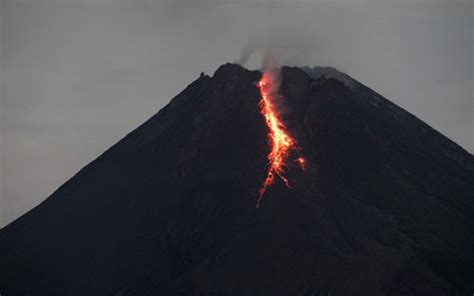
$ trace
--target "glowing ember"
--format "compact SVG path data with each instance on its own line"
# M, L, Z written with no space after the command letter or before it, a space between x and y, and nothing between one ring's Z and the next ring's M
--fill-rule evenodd
M300 158L296 158L298 159L296 160L298 164L304 172L306 169L306 162L304 158L302 157L298 157Z
M276 94L277 82L275 77L272 72L266 71L256 86L260 89L261 98L260 103L261 112L265 119L267 125L269 129L268 136L271 147L271 150L268 156L269 166L267 176L260 190L259 197L257 201L257 209L269 185L273 184L276 176L280 177L286 187L290 188L288 180L284 175L284 169L291 149L297 149L298 147L297 142L290 136L286 130L286 128L279 118L274 102ZM296 161L300 167L304 170L306 166L304 158L299 157Z

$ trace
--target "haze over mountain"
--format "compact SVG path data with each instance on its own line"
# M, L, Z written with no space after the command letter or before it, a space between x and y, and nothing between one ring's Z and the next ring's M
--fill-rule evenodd
M470 152L474 152L472 128L474 124L472 91L474 66L472 34L473 22L471 0L349 0L136 0L2 0L0 6L0 64L3 83L0 104L0 152L2 176L0 196L0 227L4 226L41 202L76 172L166 104L201 72L213 73L222 62L234 60L248 40L262 42L261 46L278 50L284 65L330 65L342 70L423 120ZM252 70L262 64L257 55L248 65Z
M260 95L255 85L262 73L226 63L211 76L202 75L154 116L79 172L40 205L0 231L0 294L5 295L362 295L459 295L471 293L474 288L474 156L415 117L345 74L331 68L283 67L281 90L286 106L281 116L289 131L301 146L301 153L308 162L308 169L302 173L291 160L286 173L291 183L289 190L279 181L270 187L258 210L255 205L259 190L266 175L268 150L267 129L259 107Z

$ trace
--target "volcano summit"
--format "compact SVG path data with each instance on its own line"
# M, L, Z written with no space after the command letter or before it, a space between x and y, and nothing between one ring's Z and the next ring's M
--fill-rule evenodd
M220 67L212 77L203 74L154 116L79 172L40 205L0 231L0 292L2 296L19 295L393 295L464 295L474 292L474 157L457 145L415 117L348 76L332 68L282 67L280 91L285 100L279 118L290 136L298 143L307 168L303 171L297 161L288 161L284 172L292 188L287 188L281 178L275 178L272 186L268 187L258 209L255 204L268 171L268 156L272 148L268 142L268 127L259 105L261 95L257 85L263 74L230 63Z

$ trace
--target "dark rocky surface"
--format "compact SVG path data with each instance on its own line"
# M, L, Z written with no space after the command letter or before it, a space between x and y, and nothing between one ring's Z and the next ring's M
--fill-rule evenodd
M474 289L474 159L472 155L413 116L356 81L350 83L299 69L284 67L282 89L287 105L283 118L290 131L298 141L309 164L306 174L291 164L287 172L292 188L287 190L279 181L269 189L259 209L254 208L258 191L266 175L267 129L258 108L259 94L255 84L261 74L229 63L220 67L212 77L202 75L157 114L83 169L40 205L0 231L0 292L1 296L20 295L391 295L471 295Z

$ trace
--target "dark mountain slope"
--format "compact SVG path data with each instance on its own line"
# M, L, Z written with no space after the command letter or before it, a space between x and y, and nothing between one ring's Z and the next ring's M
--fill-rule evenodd
M219 67L213 77L201 76L157 114L81 171L38 207L0 231L0 294L5 295L400 295L438 295L471 293L474 287L474 193L473 156L408 113L360 84L348 85L333 78L314 78L298 68L284 68L282 89L288 108L283 115L284 121L301 146L310 167L305 174L291 165L287 171L293 188L287 190L279 181L269 189L259 209L254 208L258 191L266 175L267 129L258 108L259 94L255 84L261 73L229 64Z

